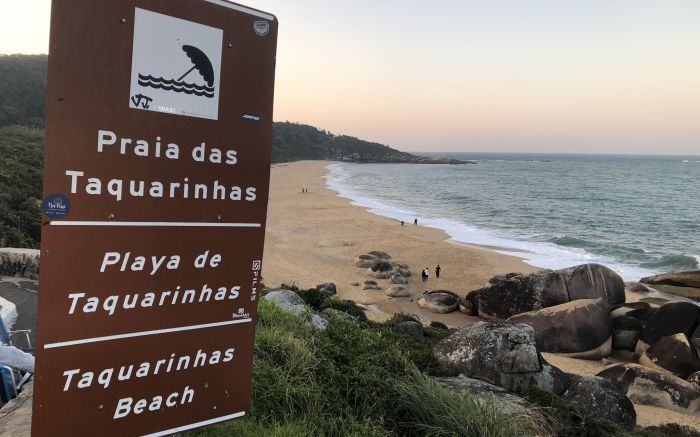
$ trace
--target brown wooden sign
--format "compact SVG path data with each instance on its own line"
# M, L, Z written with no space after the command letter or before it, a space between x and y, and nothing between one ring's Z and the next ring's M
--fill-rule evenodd
M245 416L250 408L253 345L268 195L277 21L272 15L222 0L54 0L52 7L46 127L45 165L38 337L32 431L35 436L92 435L119 436L166 435Z

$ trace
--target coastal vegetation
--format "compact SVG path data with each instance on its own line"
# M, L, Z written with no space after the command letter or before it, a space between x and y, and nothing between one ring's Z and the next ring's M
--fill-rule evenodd
M315 329L311 323L311 309L345 308L353 312L354 303L333 298L319 300L317 290L295 290L310 306L306 314L294 316L272 302L260 300L255 345L252 412L247 418L193 432L189 435L212 437L234 435L259 436L426 436L512 436L535 435L584 436L697 436L692 430L675 425L627 431L589 415L576 406L549 393L532 389L524 395L531 404L526 414L506 414L494 404L468 393L451 390L437 383L433 377L441 374L431 351L434 345L453 332L446 329L424 327L424 337L413 337L396 328L396 324L414 319L408 315L398 315L386 323L377 323L354 317L331 317L325 330Z

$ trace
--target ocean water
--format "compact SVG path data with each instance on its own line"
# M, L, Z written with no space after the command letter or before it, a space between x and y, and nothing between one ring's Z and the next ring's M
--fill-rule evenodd
M637 280L642 277L663 272L698 268L700 264L700 156L652 156L485 154L442 154L479 163L472 165L350 164L330 164L327 186L373 213L411 224L416 217L421 225L442 229L454 240L465 243L497 247L500 252L522 257L533 266L555 269L590 262L601 263L615 270L626 280Z

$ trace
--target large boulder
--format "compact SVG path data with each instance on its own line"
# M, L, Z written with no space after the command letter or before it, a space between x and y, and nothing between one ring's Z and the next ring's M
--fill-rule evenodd
M625 285L623 279L612 270L604 266L597 264L586 264L558 270L557 272L564 276L567 287L568 296L570 301L581 299L593 299L601 297L605 298L611 310L625 303Z
M680 333L690 336L697 326L700 315L700 307L690 302L669 302L662 305L653 315L649 320L640 335L635 350L636 356L640 356L652 345L658 341L663 337Z
M573 358L598 359L610 355L612 339L612 325L607 301L603 298L596 299L582 299L550 307L513 316L507 320L513 323L524 323L533 327L535 331L537 348L543 352L551 352L563 354Z
M286 311L297 316L303 315L309 308L305 304L301 297L297 295L294 291L283 289L276 289L278 290L273 290L264 295L265 300L273 302ZM316 328L322 330L326 328L328 321L324 318L314 313L311 314L310 323Z
M478 315L485 319L506 319L514 315L564 303L569 301L563 276L555 272L545 270L528 275L518 274L510 274L494 277L490 279L491 286L476 290L478 298Z
M423 331L422 326L419 322L413 321L404 321L396 324L394 328L407 334L414 337L423 337L424 335Z
M686 335L682 333L678 333L670 336L663 337L643 353L639 359L639 363L647 367L669 372L679 377L684 379L696 371L700 370L700 362L695 350L691 345Z
M658 370L648 368L637 364L628 363L611 366L596 374L608 381L620 391L628 396L631 401L637 404L656 406L685 413L694 413L700 409L700 390L690 383L680 378Z
M583 408L594 417L612 422L625 429L630 430L636 425L636 412L630 399L613 386L608 380L595 376L585 376L572 375L568 389L563 393L562 398L575 403Z
M644 284L661 285L667 285L683 287L687 287L700 288L700 270L692 270L694 271L674 272L667 273L643 278L639 281Z
M432 352L446 375L463 375L497 385L511 391L520 391L533 386L558 394L562 393L568 386L568 376L542 359L537 350L535 342L535 333L533 328L524 324L514 324L507 322L486 321L478 323L455 332L435 345Z
M434 290L422 296L417 302L418 306L424 309L437 313L449 313L457 310L460 300L457 294L447 290Z
M612 347L615 349L622 349L630 351L634 351L638 340L639 335L643 327L642 323L638 320L632 317L625 315L622 315L612 318L613 338Z
M478 308L479 316L486 319L506 319L515 315L557 305L576 300L604 298L608 306L611 310L625 303L625 286L621 277L606 267L596 264L585 264L555 271L545 270L527 275L510 273L493 277L490 281L491 285L479 290L479 301Z

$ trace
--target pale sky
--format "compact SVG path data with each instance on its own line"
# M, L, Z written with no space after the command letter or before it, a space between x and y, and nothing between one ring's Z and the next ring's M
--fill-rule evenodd
M334 132L380 142L405 151L471 151L700 154L700 0L452 0L421 2L409 0L355 1L305 0L250 0L246 5L276 14L280 23L274 120L306 123ZM48 49L49 0L2 0L0 12L0 53L46 53Z

